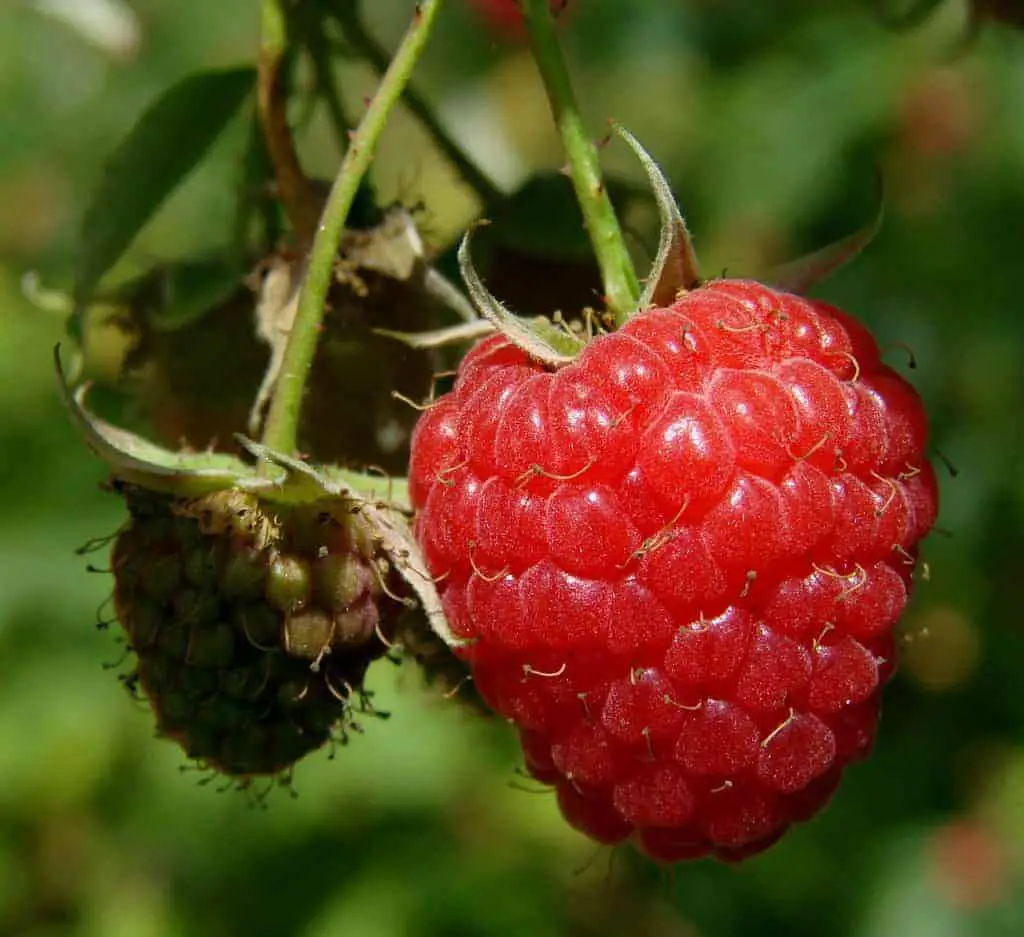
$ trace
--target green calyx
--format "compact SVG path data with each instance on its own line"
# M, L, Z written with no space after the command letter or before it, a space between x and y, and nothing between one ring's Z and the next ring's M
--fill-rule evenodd
M472 262L469 233L460 244L458 259L466 289L480 318L474 322L414 335L395 332L382 332L419 349L471 341L498 332L534 359L554 370L574 362L589 340L615 326L610 316L593 312L585 322L573 323L542 317L525 318L512 312L488 291ZM689 228L663 171L642 145L627 129L613 124L614 132L628 145L642 164L660 215L659 246L636 305L619 318L623 323L651 308L671 306L682 295L703 285L699 263ZM774 270L754 276L789 292L803 293L853 259L876 235L883 219L883 202L880 189L875 211L864 226L848 236Z
M98 418L85 407L86 386L70 389L57 349L55 363L59 390L69 414L89 448L108 464L116 481L150 493L184 500L211 496L259 503L263 517L294 509L323 511L327 505L331 514L359 516L360 551L395 573L406 586L399 602L409 606L418 601L431 626L451 644L458 643L445 622L438 595L409 526L409 507L406 480L357 472L335 466L315 466L241 437L238 441L251 461L219 453L173 452ZM254 587L251 569L232 556L234 563L224 588L242 593ZM339 633L361 633L366 623L348 617L339 624ZM293 582L277 587L282 594L304 587ZM243 544L244 551L259 548L259 539ZM316 576L330 575L322 570L310 570L314 588ZM341 569L339 576L351 574Z
M54 352L58 389L69 416L89 448L109 465L115 477L151 490L175 495L192 496L233 488L255 494L275 503L303 503L323 497L348 497L358 501L373 501L386 503L398 511L406 510L408 502L404 481L330 466L315 468L297 459L272 452L265 447L240 437L238 441L244 449L271 468L263 469L234 456L212 452L174 452L103 420L85 407L88 384L72 390L65 374L58 347Z
M596 312L584 323L569 323L542 317L524 318L508 309L488 291L474 265L470 249L471 238L468 232L460 245L458 256L460 271L467 291L480 319L474 322L415 336L392 332L386 333L415 347L437 347L449 343L462 342L498 332L534 359L556 369L574 361L588 340L612 324L607 317ZM646 308L670 303L682 292L699 286L700 282L697 259L690 234L668 183L659 167L637 140L623 128L615 126L615 131L630 147L641 161L655 196L661 219L659 249L638 302L621 317L624 321Z

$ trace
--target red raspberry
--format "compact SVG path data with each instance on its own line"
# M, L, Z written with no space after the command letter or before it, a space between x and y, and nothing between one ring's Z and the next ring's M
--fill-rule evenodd
M525 38L525 28L517 0L470 0L470 6L483 17L492 31L503 38L517 40ZM550 0L550 8L557 17L569 6L569 0Z
M905 608L919 542L936 520L937 482L925 454L927 422L918 394L880 359L876 343L864 327L837 309L747 281L722 279L682 295L674 305L637 314L620 331L593 339L574 362L556 370L535 362L501 335L485 339L466 356L452 391L426 413L413 436L410 481L419 540L450 623L485 701L519 728L529 771L554 786L567 821L604 844L631 837L653 858L671 862L711 854L734 861L767 848L794 822L809 818L827 802L847 764L865 755L873 742L881 687L893 670L893 626Z

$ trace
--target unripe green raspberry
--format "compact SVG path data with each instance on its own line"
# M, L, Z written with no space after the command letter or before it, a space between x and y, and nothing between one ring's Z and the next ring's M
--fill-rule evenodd
M220 590L225 597L242 601L259 599L264 593L264 588L268 573L260 561L259 550L255 547L243 546L228 556L221 571Z
M389 572L373 554L373 541L359 515L328 500L297 507L271 507L247 492L231 489L196 498L176 498L121 484L132 518L113 546L116 611L137 660L129 685L138 685L150 701L161 734L175 739L191 758L234 777L277 774L352 725L354 711L364 708L363 679L369 665L387 652L401 606L383 588Z
M304 558L292 555L280 555L273 558L269 565L266 592L267 601L281 612L288 613L295 612L304 607L310 600L312 587L310 569Z
M319 598L326 606L339 613L345 612L350 606L354 597L377 591L376 587L377 583L372 569L355 553L340 553L322 557L317 560L313 568L314 584Z
M313 609L291 615L285 619L283 636L285 651L294 656L317 662L323 655L331 650L335 629L333 617L323 609Z

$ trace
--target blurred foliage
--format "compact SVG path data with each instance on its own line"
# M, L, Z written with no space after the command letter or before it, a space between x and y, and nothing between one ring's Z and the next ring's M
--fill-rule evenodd
M943 3L913 29L892 31L874 1L811 5L793 0L579 0L564 29L582 100L597 135L611 116L626 123L668 170L710 270L760 270L854 229L869 212L876 172L885 177L889 213L881 235L863 256L817 291L866 320L923 392L934 419L934 444L958 469L943 484L942 527L926 546L930 571L904 624L904 663L888 697L877 753L850 773L827 813L740 869L703 864L665 872L628 852L596 851L563 825L550 796L517 791L516 754L505 730L424 689L412 669L378 665L369 678L391 720L371 723L349 746L299 766L295 799L273 790L262 808L185 770L176 747L153 739L150 714L130 702L110 669L122 651L111 629L98 631L110 577L88 574L74 547L118 528L122 507L96 487L104 471L80 446L59 407L48 362L63 319L26 301L20 278L34 268L48 287L69 288L75 267L75 231L108 155L155 96L195 70L252 65L257 42L255 4L98 0L15 0L0 7L0 452L4 513L0 547L0 934L106 937L497 935L830 935L856 937L998 937L1024 933L1024 648L1019 593L1024 541L1023 319L1018 265L1024 237L1024 33L988 23L966 44L969 4ZM509 192L559 163L557 144L529 57L513 42L493 40L459 0L452 0L416 83L445 126L491 177ZM143 232L122 265L125 275L222 245L230 238L250 119L242 114ZM478 202L407 114L390 126L374 175L382 200L421 204L426 237L441 250L478 211ZM338 156L323 109L300 113L302 157L315 175L330 176ZM387 46L403 29L412 0L366 2L370 29ZM345 103L353 114L372 85L372 71L348 58L337 65ZM641 173L617 142L604 150L608 169L637 184ZM552 229L543 210L536 210L537 244ZM530 211L515 213L517 244L528 229Z

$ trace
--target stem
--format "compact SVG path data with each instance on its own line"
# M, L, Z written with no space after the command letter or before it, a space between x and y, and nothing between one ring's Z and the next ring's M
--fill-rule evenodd
M285 74L284 64L288 50L288 23L284 0L263 0L261 8L261 30L257 77L257 107L269 156L273 166L278 195L299 244L304 250L311 243L315 232L319 210L315 194L303 172L296 152L286 113Z
M439 122L426 100L413 89L406 87L403 96L403 101L413 115L425 128L438 147L455 168L464 181L470 186L485 205L495 205L504 199L504 194L467 155ZM388 65L389 57L383 46L369 33L358 14L357 5L349 0L343 0L336 8L335 15L349 43L371 66L379 74L383 74Z
M416 8L413 19L351 141L325 205L312 247L300 293L297 312L284 354L281 371L274 393L262 442L273 451L291 454L297 451L297 434L302 399L316 349L338 249L349 211L374 155L376 147L389 115L399 99L424 48L443 0L423 0Z
M587 230L602 276L607 307L620 326L635 306L640 294L639 282L618 220L602 179L597 149L587 134L574 93L548 0L519 0L530 39L533 54L540 72L569 163L570 173Z

